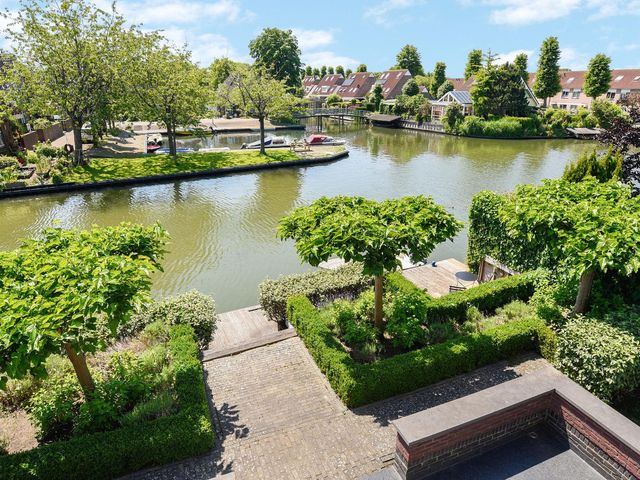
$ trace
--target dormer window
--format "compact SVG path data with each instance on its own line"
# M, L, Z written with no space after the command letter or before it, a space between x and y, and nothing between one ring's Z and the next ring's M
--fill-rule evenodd
M625 77L622 75L617 76L614 80L614 81L618 82L622 80Z

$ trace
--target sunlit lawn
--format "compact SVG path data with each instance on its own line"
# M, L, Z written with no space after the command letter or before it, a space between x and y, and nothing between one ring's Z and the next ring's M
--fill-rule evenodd
M93 158L88 165L75 167L63 177L65 182L75 182L82 183L87 182L128 178L212 169L236 166L272 163L299 159L298 155L288 150L272 149L267 151L266 155L262 155L256 150L242 150L219 152L179 154L176 159L166 155L152 155L130 158Z

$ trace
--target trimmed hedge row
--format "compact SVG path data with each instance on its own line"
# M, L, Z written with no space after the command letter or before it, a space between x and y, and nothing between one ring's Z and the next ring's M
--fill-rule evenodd
M355 407L414 390L494 362L505 359L522 352L536 350L543 354L552 351L555 336L541 319L535 317L516 321L474 334L459 337L444 343L430 346L369 364L357 364L336 339L326 321L306 297L298 296L290 299L288 305L288 319L294 326L320 369L325 375L336 393L348 407Z
M429 323L450 320L464 320L468 306L474 306L483 312L490 313L510 302L517 300L526 301L533 295L535 287L536 272L529 272L522 274L503 278L481 284L463 291L454 292L439 298L433 298L423 292L428 299L427 305L426 322ZM391 289L405 291L409 289L419 290L416 286L397 272L387 276L387 281Z
M304 274L283 276L276 279L267 279L259 285L259 302L270 320L281 322L287 318L287 301L289 297L296 295L306 295L315 306L341 296L355 297L372 284L372 279L362 275L362 264L347 264L337 269L333 270L322 269Z
M43 445L28 451L0 457L0 468L2 478L7 480L30 479L64 480L77 479L107 479L117 477L144 468L180 460L200 454L213 447L214 438L203 378L203 372L193 328L187 325L178 325L171 328L170 333L169 349L173 358L176 378L175 386L180 413L135 426L87 435L69 440Z

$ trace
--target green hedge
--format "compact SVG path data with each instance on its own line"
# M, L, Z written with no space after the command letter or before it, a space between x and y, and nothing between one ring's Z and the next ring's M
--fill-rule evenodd
M362 264L348 264L334 270L322 269L304 274L283 276L276 279L267 279L259 285L259 302L269 319L280 322L285 320L287 315L287 301L289 297L296 295L306 295L314 305L318 305L322 302L344 295L355 297L372 284L372 278L362 276Z
M176 377L175 388L178 397L179 413L142 424L111 431L87 435L69 440L43 445L28 451L0 457L0 469L2 480L35 479L59 480L82 479L110 479L144 468L188 458L212 449L214 438L203 380L203 373L193 329L187 325L178 325L171 328L169 346L173 359Z
M470 136L477 136L497 138L515 138L544 136L545 132L541 118L537 115L530 117L505 117L487 120L476 116L467 116L458 128L459 133Z
M454 292L439 298L433 298L424 293L428 300L427 305L426 322L430 323L451 320L464 322L468 306L474 306L484 313L490 313L510 302L517 300L526 301L533 295L537 276L535 271L503 278L481 284L463 291ZM419 289L411 282L398 273L394 273L387 276L388 288L395 290Z
M357 364L335 338L325 319L306 297L298 296L290 299L288 305L288 319L294 326L320 369L325 375L336 393L348 407L355 407L417 389L496 361L508 358L519 353L532 350L546 352L552 349L547 345L554 341L554 335L540 318L528 318L492 328L479 333L459 337L444 343L430 346L369 364Z

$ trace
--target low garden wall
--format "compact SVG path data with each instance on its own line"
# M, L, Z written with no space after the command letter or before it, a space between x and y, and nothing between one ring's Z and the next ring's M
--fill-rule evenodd
M178 398L179 411L175 414L138 425L105 432L90 434L68 440L43 445L28 451L0 457L0 472L3 480L33 479L64 480L76 478L111 479L144 468L188 458L205 452L213 447L214 437L203 379L203 371L192 326L178 325L171 328L170 333L169 349L174 361L176 379L175 388Z

